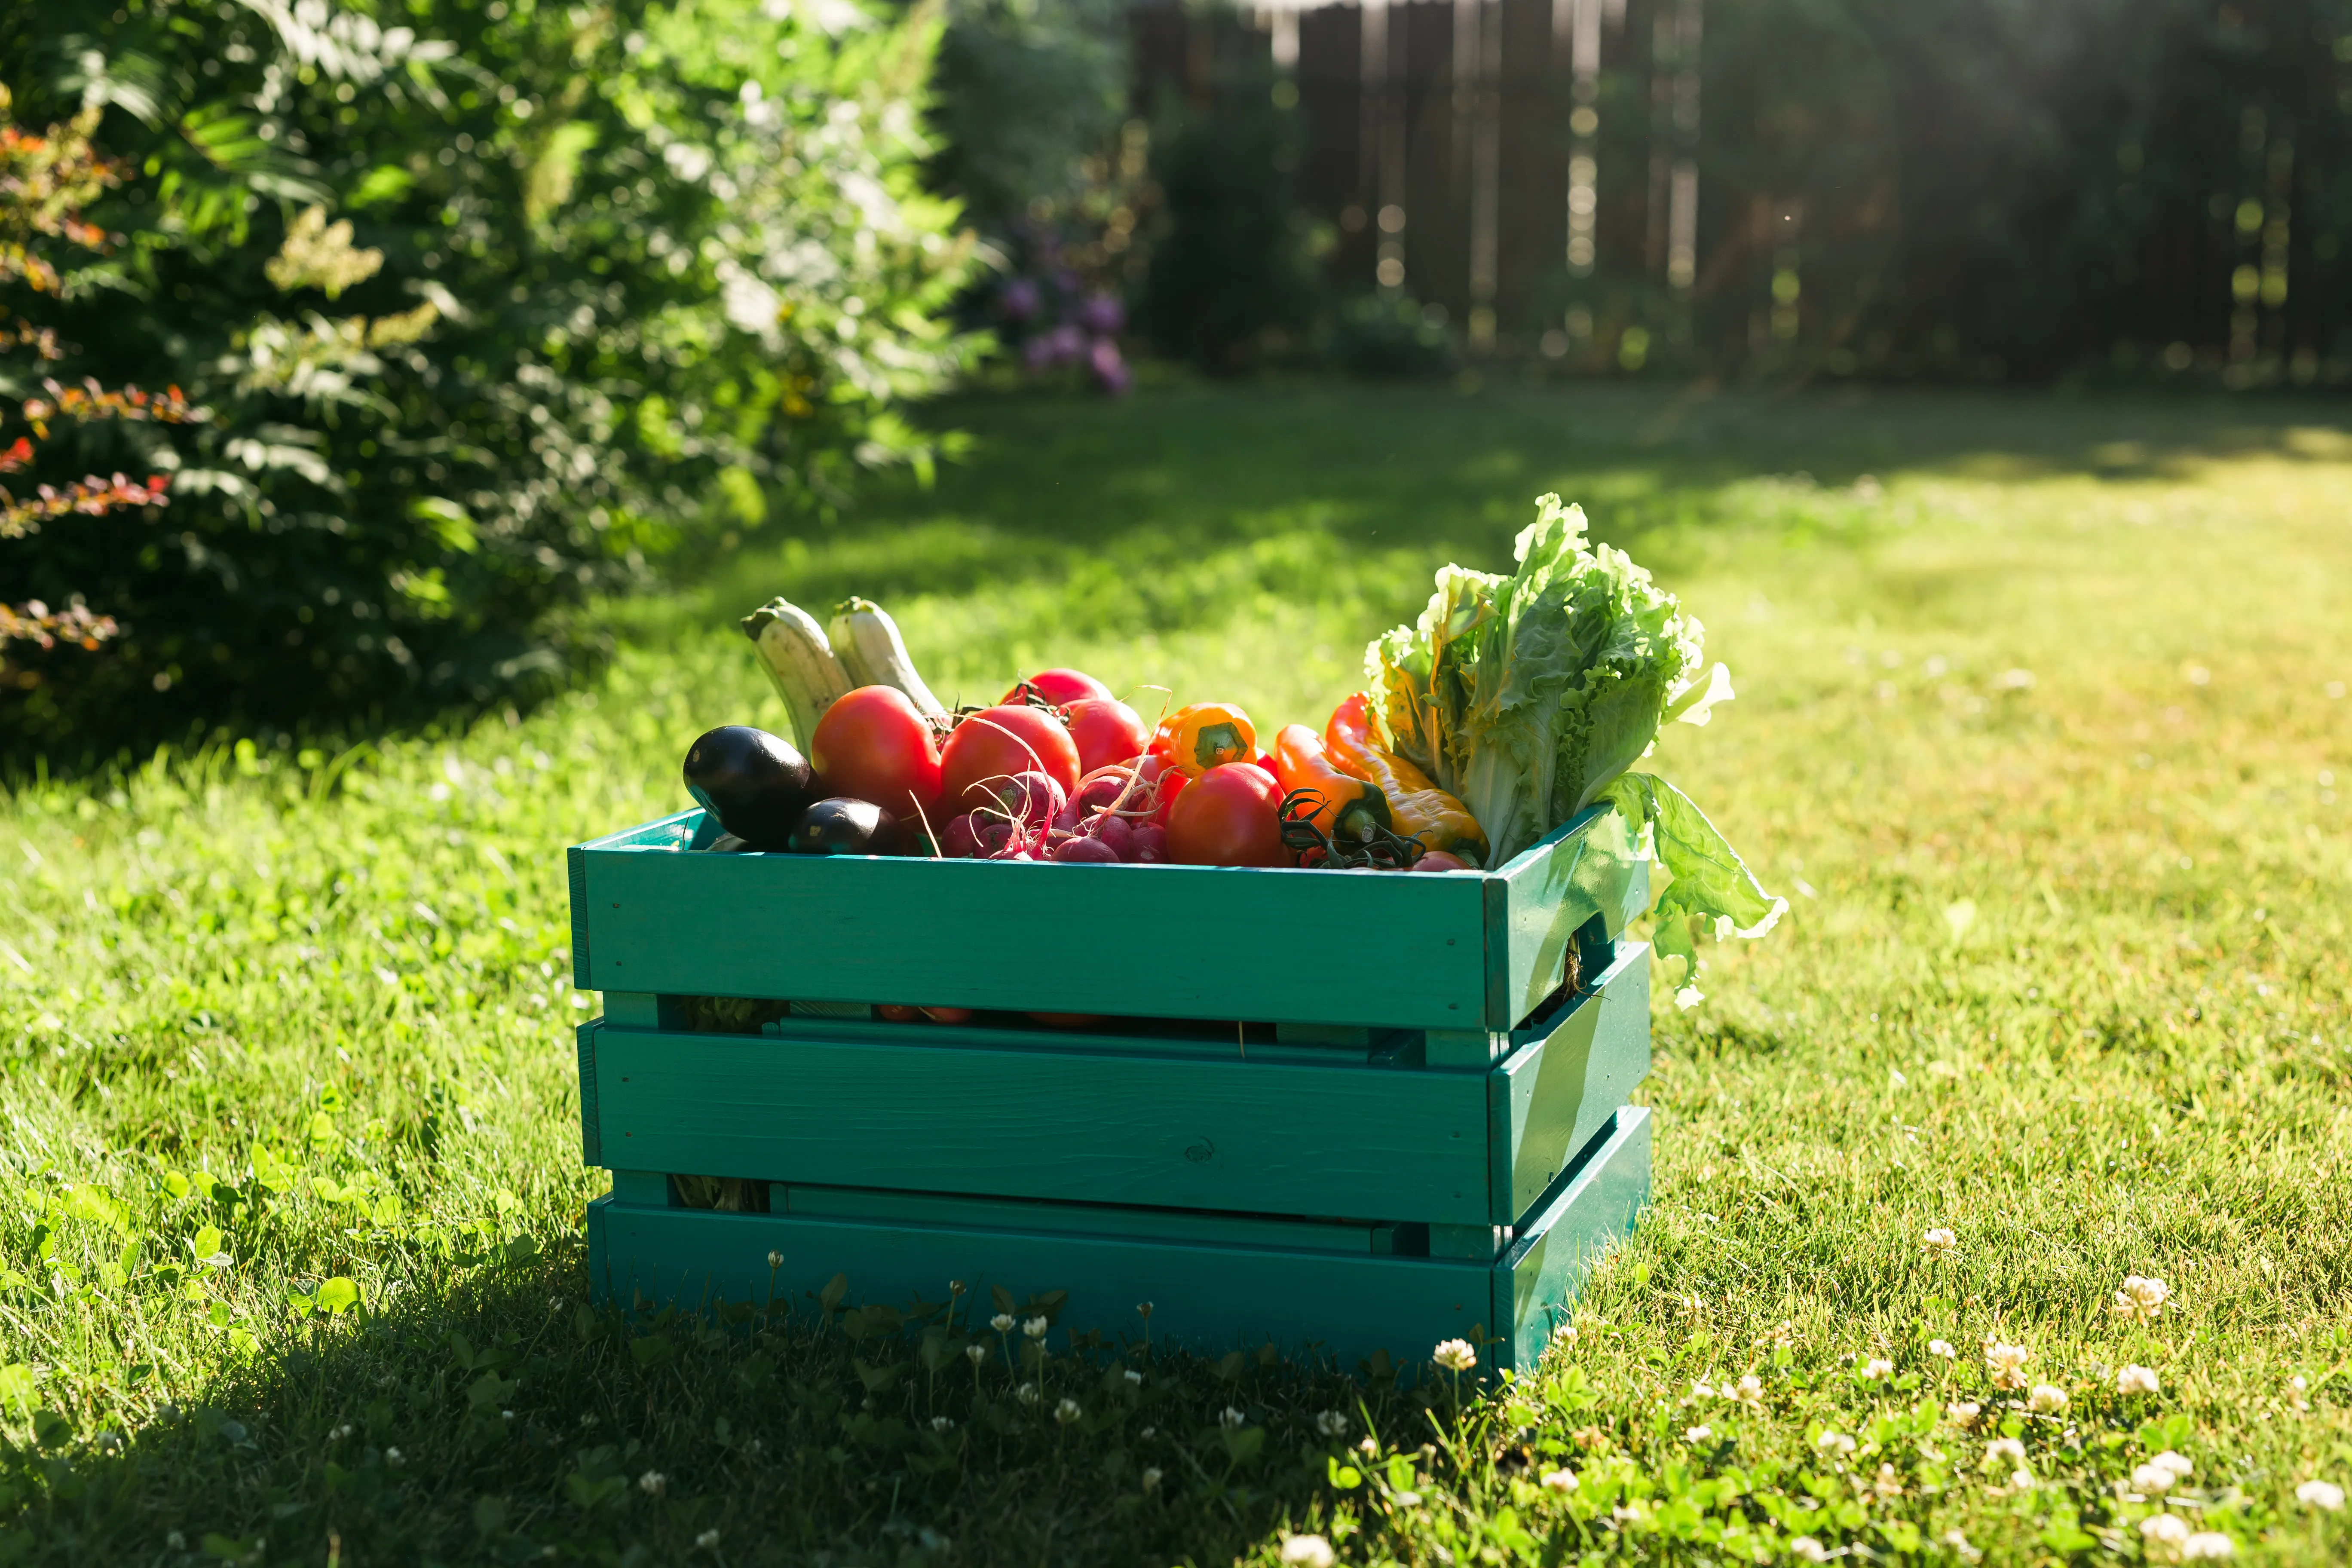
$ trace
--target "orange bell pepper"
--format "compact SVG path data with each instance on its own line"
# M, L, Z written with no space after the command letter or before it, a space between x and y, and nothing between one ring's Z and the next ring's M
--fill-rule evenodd
M1371 829L1390 827L1390 813L1385 795L1378 785L1338 769L1326 754L1323 739L1307 725L1291 724L1278 731L1273 754L1274 771L1286 796L1305 790L1318 802L1311 819L1328 837L1362 842L1371 837Z
M1211 702L1185 706L1160 721L1151 749L1165 755L1175 770L1195 778L1213 767L1231 763L1254 761L1258 754L1255 731L1246 713L1236 705Z
M1326 752L1338 770L1377 786L1385 798L1391 827L1399 834L1418 839L1426 848L1452 853L1472 865L1482 865L1488 842L1473 816L1458 799L1442 791L1416 766L1382 748L1376 734L1369 694L1360 692L1348 698L1334 710L1324 735Z

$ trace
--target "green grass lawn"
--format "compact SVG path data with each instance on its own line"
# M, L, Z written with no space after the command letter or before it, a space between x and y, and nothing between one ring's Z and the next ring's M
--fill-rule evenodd
M85 783L21 782L0 804L0 1563L1272 1563L1293 1533L1318 1532L1349 1562L2167 1562L2179 1551L2140 1523L2163 1510L2250 1561L2322 1564L2352 1557L2352 1519L2297 1498L2307 1480L2352 1485L2352 971L2345 951L2352 763L2352 420L2328 404L2068 401L2034 395L1756 396L1314 387L1159 392L1117 405L1020 399L946 409L980 444L931 493L887 487L835 528L757 542L676 596L610 608L621 649L608 676L536 713L326 754L225 747ZM854 590L888 605L942 697L992 697L1019 667L1057 661L1316 723L1356 681L1364 640L1416 608L1444 559L1494 568L1545 489L1559 489L1686 598L1742 693L1706 731L1675 730L1654 763L1707 807L1794 910L1767 942L1708 951L1702 1006L1656 1015L1656 1201L1539 1373L1457 1410L1441 1381L1402 1394L1249 1353L1221 1362L1055 1352L1049 1375L1087 1407L1078 1428L1024 1416L1003 1373L937 1380L896 1345L795 1321L619 1322L587 1310L581 1213L606 1179L580 1166L572 1028L595 1004L569 986L563 845L677 808L683 746L711 724L783 721L732 621L773 592L818 606ZM2042 1410L1989 1383L1986 1342L2022 1347ZM2127 1274L2169 1282L2152 1321L2112 1310ZM2191 1465L2165 1499L2130 1478L2167 1448ZM2158 1393L2118 1393L2125 1365L2152 1370Z

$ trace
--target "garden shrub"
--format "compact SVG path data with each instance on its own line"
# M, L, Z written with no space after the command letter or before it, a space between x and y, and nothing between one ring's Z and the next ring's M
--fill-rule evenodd
M170 477L169 508L60 519L0 548L11 598L85 603L120 622L122 636L104 650L9 648L0 677L0 749L65 760L213 722L296 726L528 695L596 642L572 605L771 508L836 509L858 468L932 456L897 410L956 371L967 346L940 318L970 264L954 203L924 193L922 111L939 25L931 8L869 12L848 0L785 7L742 0L561 6L520 0L418 0L373 15L277 0L127 0L120 9L25 6L0 22L0 71L26 126L102 109L94 141L132 173L89 210L112 240L56 294L0 288L9 321L50 327L66 357L45 364L20 342L0 353L0 391L13 405L47 379L179 386L207 416L193 426L83 424L42 449L59 478L120 469Z

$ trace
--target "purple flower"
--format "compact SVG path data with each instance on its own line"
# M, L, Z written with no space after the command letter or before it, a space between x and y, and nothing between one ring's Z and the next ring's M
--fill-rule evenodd
M1086 351L1085 335L1074 325L1064 323L1055 327L1040 340L1045 343L1047 363L1059 366L1074 363L1083 356Z
M1042 302L1041 291L1034 279L1015 278L1006 284L1001 294L1001 305L1006 315L1015 321L1024 321L1037 313Z
M1125 363L1116 341L1108 336L1095 339L1088 354L1090 368L1103 390L1114 396L1124 395L1132 384L1132 373Z
M1117 297L1106 293L1097 292L1087 297L1079 307L1077 314L1078 322L1090 332L1099 336L1116 335L1124 327L1125 316L1123 304Z

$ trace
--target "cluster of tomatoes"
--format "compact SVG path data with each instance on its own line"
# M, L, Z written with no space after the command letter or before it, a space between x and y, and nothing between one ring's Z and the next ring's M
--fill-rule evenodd
M866 686L835 700L815 727L808 760L831 792L877 805L908 824L921 824L938 852L950 858L1277 867L1297 863L1284 844L1279 813L1284 792L1244 711L1228 703L1193 704L1151 726L1094 677L1072 669L1049 669L1021 681L995 706L959 713L943 737L906 695L890 686Z

